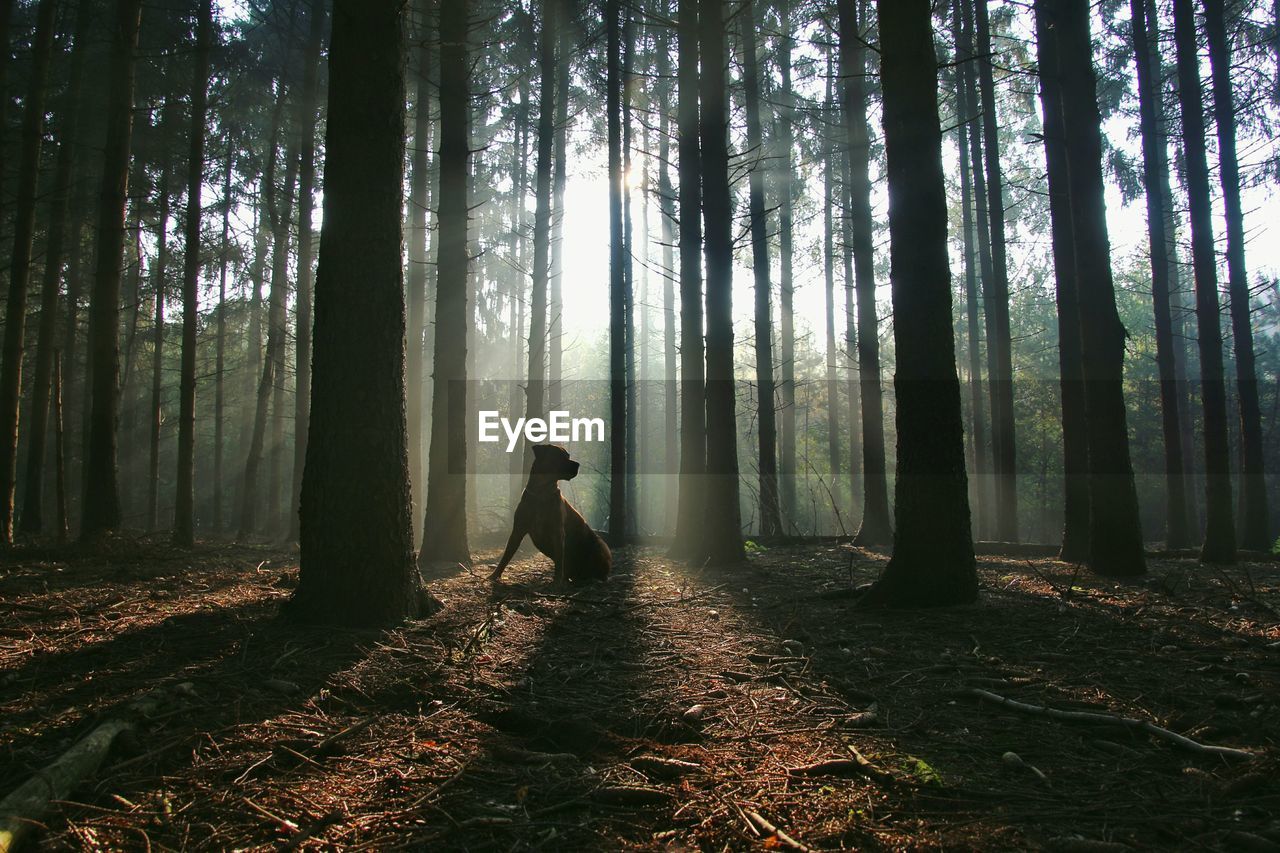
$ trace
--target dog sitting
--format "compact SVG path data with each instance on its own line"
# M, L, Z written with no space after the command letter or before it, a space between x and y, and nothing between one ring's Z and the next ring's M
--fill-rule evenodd
M554 578L556 584L590 582L607 578L611 568L611 551L601 537L591 529L584 518L561 494L557 481L574 479L580 467L560 445L543 444L533 446L534 458L528 482L515 512L513 528L504 552L490 579L496 584L526 535L542 553L553 560Z

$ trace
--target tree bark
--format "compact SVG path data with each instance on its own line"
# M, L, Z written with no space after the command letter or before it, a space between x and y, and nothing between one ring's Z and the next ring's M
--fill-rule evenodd
M845 533L841 508L842 484L840 400L838 374L840 359L840 349L836 339L835 268L833 230L834 180L837 162L830 126L824 128L823 147L825 165L823 169L823 237L822 248L825 298L826 364L826 391L828 419L828 461L831 481L832 509L834 518L841 533ZM830 54L827 56L827 81L822 115L824 122L828 121L833 111L833 70Z
M1237 399L1241 433L1240 546L1249 550L1269 552L1271 548L1262 428L1245 251L1244 215L1240 196L1241 190L1236 141L1236 126L1231 77L1231 53L1224 17L1224 0L1205 0L1204 13L1211 68L1213 108L1217 129L1219 168L1226 224L1228 281L1237 384Z
M119 338L118 311L133 113L135 56L140 18L140 0L116 0L109 75L108 114L97 228L97 256L90 308L89 342L92 390L81 535L87 541L119 528L122 519L116 458L119 402Z
M777 428L775 420L775 387L772 342L771 289L765 197L765 165L760 113L759 57L756 36L758 25L753 1L744 13L741 29L743 60L743 73L748 149L756 159L749 175L749 201L754 297L755 364L756 368L760 513L760 536L777 537L783 533L780 510L777 453ZM794 426L794 408L790 414Z
M702 183L706 276L706 385L707 485L705 508L700 522L706 530L700 556L710 563L720 565L739 563L745 558L741 533L733 360L732 295L732 206L729 177L726 51L722 0L700 0L698 25L701 62L700 89L701 114L699 120L702 166Z
M467 329L471 322L468 309L468 213L470 68L467 48L469 0L442 3L440 17L440 126L436 309L432 393L432 419L426 503L420 564L434 560L470 563L467 533Z
M619 546L626 542L628 513L627 464L626 312L627 262L624 230L622 108L621 41L620 17L622 13L620 0L606 0L607 64L606 101L608 148L610 250L610 324L609 341L610 407L610 474L608 537L610 545Z
M53 190L49 202L45 257L41 287L41 306L25 476L23 507L19 526L23 532L35 534L43 531L44 468L49 428L50 393L54 369L59 301L59 287L64 267L68 232L69 204L76 161L84 65L91 14L85 3L76 12L67 87L63 97L59 126L59 139Z
M24 108L18 183L3 346L3 358L0 364L0 441L4 442L0 456L0 546L13 543L18 442L23 352L35 222L36 194L43 136L48 70L52 55L55 26L56 0L39 0L29 91Z
M173 538L178 547L194 546L195 511L195 426L198 290L201 255L201 199L204 176L205 129L210 54L213 37L213 0L203 0L198 8L191 109L191 133L188 160L188 179L183 286L182 290L183 308L177 484Z
M897 362L895 381L898 438L894 553L882 576L865 596L864 603L897 606L929 606L973 602L977 586L965 471L960 388L956 372L947 240L947 210L937 98L937 69L929 0L878 0L884 128L889 194L891 277Z
M1083 360L1079 277L1076 265L1076 239L1072 217L1071 176L1068 162L1067 133L1063 120L1063 75L1060 69L1057 28L1053 21L1056 13L1046 6L1036 19L1044 126L1044 137L1052 228L1052 247L1055 270L1055 296L1058 326L1064 481L1064 522L1060 559L1071 562L1085 562L1090 553L1089 425L1086 413L1086 391Z
M779 303L781 318L780 341L781 392L780 409L781 418L780 489L784 532L799 533L797 487L797 423L795 365L793 243L794 193L792 162L794 143L793 119L794 97L792 90L790 0L779 0L777 5L779 20L777 59L780 76L776 119L779 128L776 155L779 227L780 283Z
M658 154L658 190L661 224L663 292L664 416L663 435L667 437L664 454L664 508L663 535L673 533L677 524L679 456L674 439L678 434L677 330L675 304L675 251L677 214L675 192L671 179L671 139L673 135L672 111L669 107L672 101L669 30L660 31L657 63L658 79L657 103L661 113Z
M1101 118L1097 104L1088 8L1063 0L1042 0L1036 5L1040 44L1056 51L1056 56L1040 54L1044 86L1058 85L1073 240L1088 445L1090 525L1088 567L1098 575L1133 576L1145 573L1145 559L1138 503L1129 451L1123 387L1124 329L1116 309L1107 230L1102 155Z
M1166 496L1166 544L1171 550L1190 547L1191 539L1181 438L1180 392L1176 378L1174 357L1175 347L1171 309L1171 259L1167 248L1170 236L1165 230L1170 214L1165 208L1163 194L1157 188L1169 181L1163 124L1158 121L1156 102L1160 97L1156 59L1148 37L1147 0L1130 0L1131 26L1138 86L1143 157L1143 168L1151 262L1157 370L1159 375L1165 462Z
M1181 110L1191 228L1203 413L1206 511L1205 533L1200 556L1204 562L1233 563L1236 558L1236 541L1232 516L1229 448L1217 274L1205 137L1202 93L1192 0L1173 0L1179 98Z
M979 86L982 103L987 202L993 273L987 306L995 334L988 336L988 347L994 349L996 367L989 380L993 403L993 436L995 440L997 537L1004 542L1018 541L1016 449L1013 407L1013 380L1009 307L1010 299L1006 256L1003 191L990 33L986 0L975 0L979 80Z
M298 122L299 139L298 242L295 350L295 429L288 528L288 539L295 542L300 534L300 504L302 475L309 432L311 385L311 359L314 231L313 218L315 176L315 139L318 103L318 75L327 19L326 4L316 0L312 5L307 46L304 56L304 70ZM410 442L411 460L415 456ZM410 467L411 479L416 469ZM420 411L421 396L417 398Z
M407 364L407 417L409 466L415 515L423 509L425 481L423 452L425 372L425 360L428 248L428 194L431 147L431 89L430 80L432 29L428 22L431 10L429 0L417 3L422 26L414 35L417 48L414 106L415 112L410 180L407 291L408 333Z
M219 295L216 313L214 429L212 512L211 526L215 532L220 533L224 530L224 491L223 482L225 427L226 318L226 296L228 268L230 260L230 212L233 206L232 181L235 159L235 147L229 142L224 165L222 200L222 210L221 253L219 265Z
M870 28L866 19L859 20L853 0L839 0L840 66L843 88L844 119L849 141L850 167L851 218L858 320L857 339L863 442L863 519L853 542L860 547L879 547L893 542L887 483L883 405L875 296L875 266L870 181L869 177L870 145L867 123L866 50L862 34Z
M335 0L330 60L324 206L316 287L312 428L307 446L301 500L301 557L298 589L289 603L289 613L307 621L364 626L384 625L423 614L429 603L414 563L405 412L405 313L402 260L405 91L402 1L394 0ZM441 33L457 67L445 74L465 73L466 1L445 4L460 11ZM453 94L465 108L465 87Z
M980 535L990 526L986 517L991 508L986 494L986 480L989 470L989 459L987 453L987 425L982 374L982 340L978 309L973 183L971 175L971 133L978 133L972 126L976 118L972 111L972 41L964 24L962 2L954 2L952 8L952 31L956 46L957 64L954 75L956 86L956 112L963 119L957 122L957 153L960 169L962 221L962 241L964 262L968 372L968 385L971 415L971 441L970 500L973 511L975 535Z
M549 358L548 379L548 409L553 410L561 409L563 389L563 332L562 325L563 303L562 293L563 277L565 198L565 190L567 183L567 163L568 107L571 85L571 45L566 35L567 26L560 26L559 31L557 65L553 192L553 213L551 243L551 257L548 329ZM557 0L561 7L559 14L564 18L568 11L563 0Z
M706 415L704 406L705 376L703 327L702 230L700 218L702 202L702 166L699 135L699 53L698 34L699 0L678 0L677 134L678 152L680 323L680 461L678 509L671 555L679 557L695 556L702 548L707 462Z

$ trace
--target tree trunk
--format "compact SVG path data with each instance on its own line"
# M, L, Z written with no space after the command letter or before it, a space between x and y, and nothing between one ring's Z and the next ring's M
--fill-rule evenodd
M894 553L884 573L865 597L864 603L903 606L945 605L971 602L976 599L977 585L965 472L960 388L956 372L947 241L947 213L937 95L937 62L934 50L930 8L928 0L878 0L885 145L888 181L892 300L894 309L896 420L898 434Z
M110 65L107 127L97 225L97 256L90 308L89 345L91 364L92 399L86 461L85 492L82 508L82 538L88 541L118 528L122 519L116 458L119 402L119 337L118 310L133 112L135 56L140 18L140 0L116 0Z
M311 9L310 28L304 59L304 71L298 123L299 137L298 244L296 309L294 448L288 526L288 541L297 541L300 531L299 506L310 418L313 257L314 245L313 216L315 173L315 138L318 103L318 75L327 19L326 4L314 1ZM410 467L411 479L416 470ZM410 455L415 457L410 443Z
M55 350L53 357L52 380L52 416L54 436L55 476L55 496L56 516L55 520L56 540L59 544L66 542L68 535L68 509L65 462L66 457L63 424L62 367L61 350Z
M1203 413L1206 488L1206 528L1200 556L1204 562L1233 563L1236 557L1235 533L1232 518L1229 446L1217 275L1205 136L1202 94L1192 0L1173 0L1179 97L1181 110L1191 228Z
M1116 309L1107 230L1102 155L1101 118L1097 104L1088 8L1065 0L1040 0L1036 7L1042 79L1049 90L1056 84L1065 152L1078 304L1078 316L1084 384L1089 480L1089 569L1101 575L1132 576L1145 573L1145 559L1138 503L1129 451L1123 387L1124 329Z
M467 496L467 328L470 324L468 309L468 213L470 65L467 51L469 0L442 3L439 24L441 40L440 121L436 312L432 392L432 419L426 503L420 564L437 560L470 563L466 518Z
M823 138L824 167L823 172L823 241L822 246L826 318L826 390L828 417L828 457L834 518L840 531L845 532L840 508L842 489L840 442L841 435L838 372L840 352L836 337L835 310L835 287L833 227L835 152L830 127L825 127ZM827 59L827 81L822 115L824 123L831 117L833 100L833 70L829 53Z
M794 327L793 222L794 192L792 166L793 147L793 109L794 95L792 91L790 0L778 0L779 27L777 60L781 81L777 106L778 137L776 156L779 224L780 292L781 431L782 435L780 461L781 510L785 523L784 531L799 533L797 491L797 419L795 384L795 338Z
M772 343L771 288L765 197L765 165L760 113L759 57L756 36L758 25L752 2L744 14L741 29L748 150L757 158L749 174L749 203L755 301L754 320L759 442L758 453L760 508L760 536L777 538L783 531L780 512L777 454L777 429L775 421L775 388ZM794 419L794 408L789 415Z
M163 357L165 330L165 304L169 254L168 231L171 205L170 190L171 168L166 161L157 188L158 213L156 232L157 254L153 271L153 338L151 394L148 421L150 428L146 530L155 531L158 525L160 440L163 417ZM173 126L167 119L162 121L166 131ZM167 103L165 112L169 112Z
M537 135L537 152L535 185L534 246L528 346L529 358L525 418L546 418L545 402L547 290L550 268L550 246L552 187L552 166L555 130L556 48L559 37L558 0L542 0L543 21L540 36L540 98ZM523 455L525 472L533 464L533 444L526 441Z
M267 343L256 393L255 415L246 460L240 513L239 538L245 538L263 528L264 518L270 524L277 512L278 483L276 457L281 451L278 441L273 440L268 461L268 499L264 504L259 495L260 472L267 449L268 415L274 390L283 380L284 350L287 320L288 260L289 224L292 218L293 191L297 176L297 139L293 137L285 147L285 184L279 189L273 183L266 186L266 205L272 236L271 282L268 296ZM276 417L283 415L277 400Z
M44 467L49 427L50 396L55 357L60 284L66 252L70 198L79 136L79 114L82 107L83 72L91 15L86 3L77 9L67 88L63 96L59 126L59 141L53 190L49 202L45 257L41 287L41 304L24 488L20 528L23 532L37 534L43 531L43 505Z
M219 298L216 312L214 441L212 529L219 534L224 530L223 512L224 508L223 469L225 433L226 310L226 286L231 247L229 242L230 212L233 204L232 187L232 177L234 166L234 145L229 142L224 167L222 202L222 214L221 251L219 277Z
M196 357L201 236L201 193L204 177L205 127L210 54L213 37L213 0L203 0L198 8L191 109L191 134L188 161L188 180L183 287L182 292L183 310L177 483L174 526L174 543L180 547L194 546Z
M623 178L621 43L620 18L622 12L619 0L606 0L607 64L606 100L608 148L610 251L610 324L609 341L610 409L610 475L608 537L611 545L618 546L626 542L628 512L626 480L627 469L626 328L626 249L623 228Z
M1163 205L1163 193L1157 190L1162 180L1167 186L1168 176L1166 143L1163 126L1157 120L1156 100L1161 97L1155 55L1149 42L1145 0L1130 0L1131 28L1137 73L1143 156L1143 168L1151 262L1157 365L1160 383L1166 486L1166 545L1171 549L1188 548L1191 542L1181 438L1179 389L1175 374L1173 329L1171 309L1171 260L1167 249L1170 235L1166 233L1168 214Z
M1227 234L1227 257L1230 309L1234 346L1241 437L1240 546L1249 550L1269 552L1271 548L1262 430L1245 251L1245 235L1236 140L1236 127L1231 78L1231 54L1224 18L1224 0L1204 0L1205 24L1212 70L1213 109L1217 127L1220 179L1222 188Z
M698 93L699 71L698 21L700 0L678 0L677 136L678 150L680 321L680 462L678 507L672 556L691 557L702 550L707 464L706 414L704 406L705 376L703 326L702 231L700 217L702 202L702 167L699 134L699 112Z
M735 564L745 559L741 532L733 360L732 295L732 204L729 180L726 50L722 0L700 0L698 29L701 61L700 89L701 111L699 122L701 148L706 277L706 391L707 479L704 510L700 522L705 527L705 539L699 556L714 564Z
M3 347L3 359L0 368L0 440L4 441L0 455L0 545L12 544L13 537L23 349L35 219L36 196L43 132L48 70L52 54L57 0L39 0L29 92L24 107L18 184Z
M414 514L422 511L425 485L423 451L426 323L428 248L427 208L431 146L431 93L430 78L432 37L429 2L419 2L417 11L422 23L414 35L417 48L414 107L415 113L410 181L407 290L408 334L407 357L407 409L408 453Z
M365 626L388 624L424 613L427 601L413 557L405 404L405 313L401 251L405 96L403 26L404 4L395 0L336 0L330 53L324 208L316 286L313 424L307 447L302 491L299 587L288 605L291 614L308 621ZM441 33L457 67L444 73L465 72L466 1L445 5L461 12ZM445 97L457 97L465 108L465 88L459 86L454 96L444 87Z
M977 54L982 105L987 201L993 273L987 306L995 334L988 336L988 347L994 349L996 365L990 379L993 404L993 436L995 440L996 506L997 538L1007 542L1016 542L1018 538L1016 454L1009 307L1010 298L1006 256L1003 191L990 33L988 19L987 0L974 0L976 9Z
M553 192L553 209L548 330L549 350L548 389L548 408L553 411L562 407L563 357L562 300L564 241L565 192L567 181L567 164L568 106L571 82L570 52L571 46L565 34L567 27L561 26L559 30L557 65ZM562 17L568 12L563 0L556 0L561 6L559 13Z
M669 30L660 30L657 65L658 75L657 103L661 114L658 155L659 173L658 191L661 223L663 295L664 413L663 434L666 438L664 453L664 515L662 533L666 535L674 531L677 523L679 458L674 440L678 433L678 399L675 294L675 255L676 227L675 190L672 184L670 170L671 140L673 131L671 103L672 99Z
M840 66L843 88L844 119L849 141L850 167L851 218L858 319L857 339L863 444L863 519L854 541L859 547L877 547L891 544L893 537L888 498L883 407L875 298L875 268L870 181L869 177L870 145L867 123L866 50L862 34L870 29L866 19L858 20L854 0L839 0L840 42Z
M637 83L634 73L634 13L629 3L622 5L621 129L622 133L622 236L624 271L623 303L624 377L626 393L625 448L626 513L623 517L624 537L634 537L638 529L639 486L637 475L638 450L637 445L638 403L636 369L634 253L631 194L632 144L631 94Z
M1063 75L1060 69L1057 30L1049 24L1055 14L1047 10L1037 15L1037 37L1044 122L1044 136L1052 227L1052 246L1055 270L1055 292L1058 326L1064 481L1064 521L1060 559L1071 562L1085 562L1090 554L1089 430L1082 346L1082 314L1079 295L1080 282L1076 264L1077 243L1072 219L1071 174L1068 166L1067 133L1063 123Z
M979 535L989 527L987 516L990 511L985 485L989 469L987 450L987 426L981 364L982 345L981 328L978 314L977 269L975 265L973 183L971 176L971 132L977 132L971 125L977 118L971 111L974 99L971 92L972 40L966 28L961 1L952 6L952 27L957 56L957 67L954 74L956 85L956 113L963 119L957 122L962 214L962 241L964 261L969 396L971 415L971 440L970 501L973 509L975 535Z

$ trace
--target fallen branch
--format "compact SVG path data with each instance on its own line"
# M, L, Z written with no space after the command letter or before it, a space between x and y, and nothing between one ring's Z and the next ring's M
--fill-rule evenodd
M783 846L805 853L810 853L812 849L795 839L763 817L758 812L751 810L746 810L744 814L765 833L775 839Z
M1085 722L1138 729L1171 742L1194 753L1220 756L1225 758L1250 759L1255 758L1255 753L1248 750L1200 743L1177 733L1148 721L1097 712L1068 711L1020 702L976 687L968 687L963 692L967 694L1020 712L1067 722Z
M0 853L7 853L18 848L32 830L42 827L41 820L48 810L52 801L66 799L72 790L97 771L106 758L119 734L134 728L133 718L153 711L160 698L155 694L148 694L133 703L119 716L104 721L66 751L47 767L39 771L0 802Z

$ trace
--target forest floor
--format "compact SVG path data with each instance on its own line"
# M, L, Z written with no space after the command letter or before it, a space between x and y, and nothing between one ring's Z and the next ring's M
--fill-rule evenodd
M21 550L0 563L0 797L53 760L94 726L146 693L163 697L94 776L44 818L46 849L355 849L566 850L1038 848L1097 851L1143 848L1280 850L1280 562L1250 563L1219 571L1186 558L1153 558L1149 576L1131 584L1102 580L1051 559L980 558L981 598L975 606L917 612L858 610L849 591L879 574L885 558L832 543L754 550L747 566L728 572L682 566L649 547L621 551L611 581L565 594L552 590L548 561L524 550L496 594L476 570L453 569L429 581L447 607L432 617L381 633L299 628L275 617L296 581L296 554L232 545L179 552L157 544L126 543L110 554ZM1157 724L1202 743L1254 752L1246 758L1200 753L1141 728L1045 718L994 703L974 690L1056 709L1094 711Z

